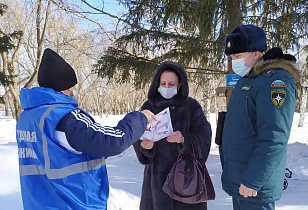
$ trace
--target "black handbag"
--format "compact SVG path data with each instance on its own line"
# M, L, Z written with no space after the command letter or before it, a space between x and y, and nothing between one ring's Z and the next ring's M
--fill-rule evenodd
M173 199L185 203L192 204L204 202L215 199L215 193L213 185L205 164L205 160L202 156L200 146L198 142L197 143L198 153L199 157L196 157L193 146L193 155L179 155L177 160L170 171L164 184L162 190L167 194Z

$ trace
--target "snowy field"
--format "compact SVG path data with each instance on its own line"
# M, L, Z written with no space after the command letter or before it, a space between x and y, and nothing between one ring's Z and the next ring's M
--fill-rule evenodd
M287 167L293 172L292 177L287 179L289 185L287 189L283 191L283 196L276 204L276 210L308 210L308 113L306 113L305 125L301 128L297 127L299 114L295 112L291 134L288 147ZM110 182L110 197L108 203L108 210L138 210L140 198L143 175L143 167L137 160L132 147L121 154L107 159L108 174ZM15 137L15 121L11 118L0 116L0 210L18 210L22 208L18 170L18 164L17 147ZM208 202L208 210L232 210L232 205L231 198L221 189L220 176L222 171L219 158L218 149L213 140L209 158L207 161L207 166L215 187L216 195L216 200ZM123 115L110 115L106 117L101 118L97 117L93 117L101 124L115 126L119 120L123 118ZM211 115L210 121L212 126L214 140L216 127L215 122L215 116Z

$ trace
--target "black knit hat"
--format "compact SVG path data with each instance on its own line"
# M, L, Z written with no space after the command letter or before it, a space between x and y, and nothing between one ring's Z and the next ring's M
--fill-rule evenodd
M226 37L225 54L228 55L241 53L245 52L264 51L267 49L266 38L265 32L259 27L249 24L251 25L240 25L234 28L231 33Z
M76 85L77 84L77 80L76 75L74 70L62 57L52 50L48 48L44 50L38 73L38 80L39 86L51 88L57 91L60 91L68 89Z

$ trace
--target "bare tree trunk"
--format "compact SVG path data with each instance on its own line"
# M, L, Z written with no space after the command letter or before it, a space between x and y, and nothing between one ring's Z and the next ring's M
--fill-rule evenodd
M300 108L299 106L300 112L300 116L299 120L298 127L303 127L304 125L305 114L306 110L307 100L308 78L306 78L308 75L308 65L306 64L303 68L303 74L301 80L301 89Z
M301 94L300 111L300 115L299 120L298 127L303 127L304 125L305 114L307 101L307 87L302 87Z
M216 93L217 83L217 79L215 78L212 80L211 80L213 83L213 94L212 92L213 98L213 111L215 114L215 119L216 119L215 123L217 124L218 117L218 113L219 111L217 97Z
M202 86L201 84L202 89L201 94L201 98L200 102L201 102L200 104L203 109L204 112L207 119L209 119L210 115L209 117L210 109L210 99L209 94L210 86L208 82L209 80L208 78L204 79L206 80Z
M49 0L48 3L45 16L45 20L42 31L41 28L41 23L42 19L41 15L42 11L42 0L39 0L37 3L37 10L36 23L36 27L37 35L36 33L37 43L36 63L36 65L34 71L31 77L24 87L26 88L30 88L33 84L34 83L36 78L37 78L38 71L41 60L43 45L45 35L48 21L49 13L50 13L51 1Z
M10 111L8 103L6 100L4 104L5 110L4 109L5 113L5 116L9 116L10 114L9 109Z
M18 84L16 78L13 78L13 84L9 85L9 89L11 94L13 97L14 114L13 115L16 120L17 121L22 111L21 104L19 98L19 94L20 92ZM9 63L9 72L15 72L14 71L14 64L10 62ZM12 75L11 73L9 74Z
M4 72L9 73L10 77L11 75L12 77L11 81L14 82L8 86L12 99L14 108L12 111L13 116L17 121L19 116L22 111L19 99L19 90L15 73L14 64L14 57L12 58L12 62L10 62L8 57L8 53L4 52L0 54L2 55L1 56L3 61L3 64Z

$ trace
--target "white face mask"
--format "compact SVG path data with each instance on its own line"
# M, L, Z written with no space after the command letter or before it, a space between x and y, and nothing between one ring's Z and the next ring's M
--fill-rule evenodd
M75 100L76 101L77 101L77 97L78 93L76 89L74 89L73 91L72 89L73 96L70 97Z
M245 60L251 53L249 54L244 58L233 60L232 61L232 68L234 72L238 75L242 77L246 75L249 71L251 68L250 66L246 66L245 61Z
M161 86L158 88L158 92L166 99L170 99L176 95L177 93L177 88L176 86L171 88L165 88Z

